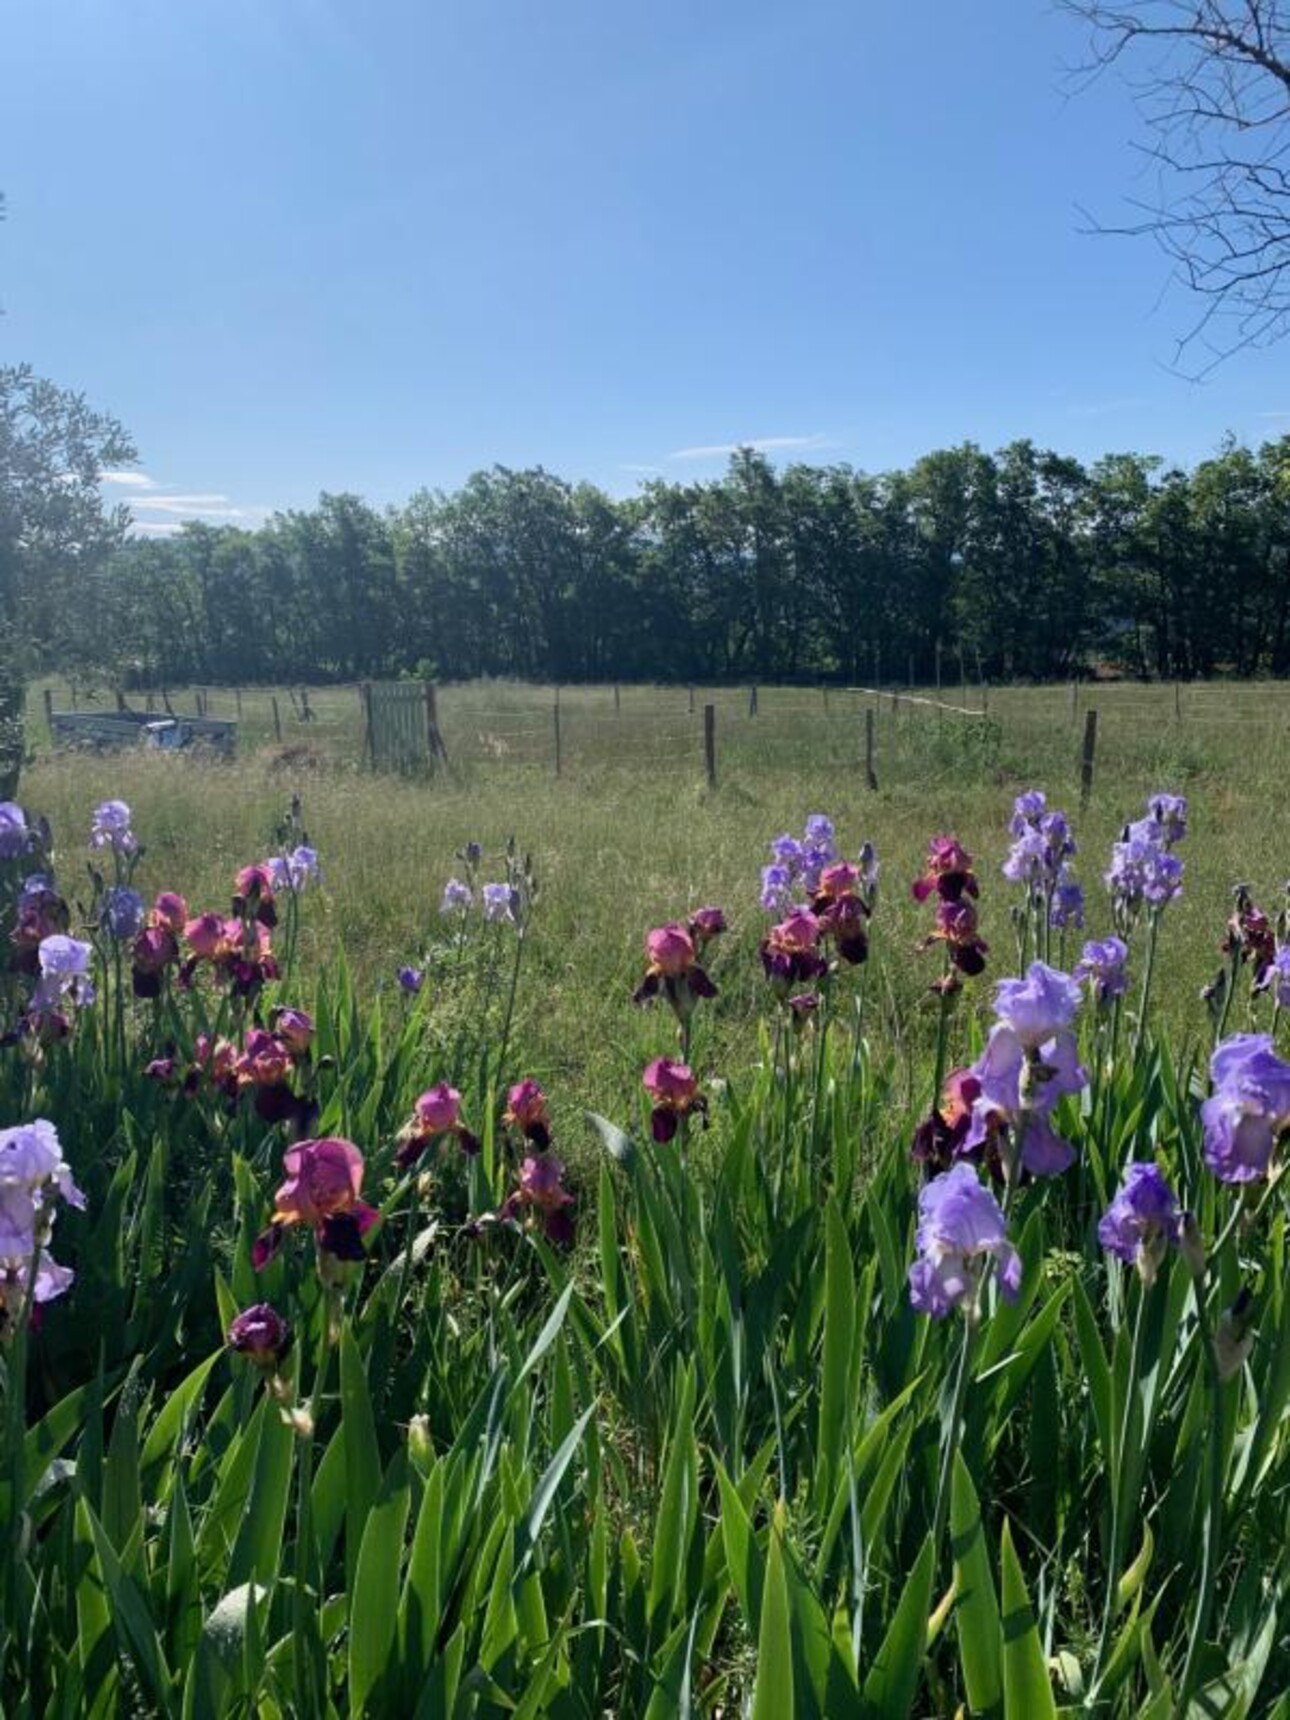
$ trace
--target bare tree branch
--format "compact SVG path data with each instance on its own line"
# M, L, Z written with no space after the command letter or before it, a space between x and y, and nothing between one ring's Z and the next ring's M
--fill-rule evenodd
M1206 301L1200 315L1179 340L1177 360L1202 375L1235 349L1272 343L1290 332L1290 8L1275 0L1058 0L1088 28L1088 57L1069 71L1075 89L1113 70L1124 74L1147 131L1138 147L1156 171L1156 197L1133 201L1142 218L1120 224L1094 223L1094 231L1153 237L1172 264L1172 278Z

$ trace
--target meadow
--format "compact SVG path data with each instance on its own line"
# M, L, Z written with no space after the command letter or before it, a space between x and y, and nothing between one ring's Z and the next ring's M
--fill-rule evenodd
M311 689L307 722L286 696L244 690L236 763L154 754L50 754L34 689L23 848L0 860L0 915L22 927L21 877L53 867L42 932L86 948L84 976L29 952L0 990L0 1209L32 1248L4 1240L3 1686L5 1715L733 1716L1287 1715L1290 1320L1279 1152L1290 1118L1290 1066L1237 1034L1278 1032L1275 972L1290 850L1283 782L1290 689L1277 685L991 689L942 694L977 715L829 689L695 689L561 689L558 776L553 690L485 682L438 693L449 767L424 780L369 772L356 689ZM1053 927L1042 890L1002 876L1020 796L1040 788L1074 826L1086 925ZM1146 818L1147 871L1183 881L1154 904L1102 883L1125 822ZM772 839L827 814L836 851L794 860L773 911L759 902ZM1067 979L1088 940L1126 934L1129 983ZM1079 744L1089 703L1100 715L1093 792L1080 810ZM1221 948L1237 881L1268 911ZM112 889L138 890L151 924L111 927ZM703 704L717 705L717 783L704 775ZM1186 831L1146 808L1156 795L1187 797ZM874 710L876 792L865 783L865 708ZM470 884L470 907L440 911L451 878ZM496 919L482 913L484 883L507 885ZM158 957L140 992L138 936ZM849 874L868 842L880 872ZM1200 994L1222 972L1227 1007Z

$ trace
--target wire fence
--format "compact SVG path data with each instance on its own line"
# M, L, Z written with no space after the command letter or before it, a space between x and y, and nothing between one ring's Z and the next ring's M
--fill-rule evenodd
M849 686L788 687L643 685L556 687L504 682L441 685L431 694L441 755L425 744L424 775L437 768L460 775L501 770L542 771L575 778L599 770L679 769L714 782L774 770L827 766L860 788L914 779L931 784L978 777L1046 776L1051 781L1080 778L1089 711L1097 713L1091 789L1104 772L1165 771L1176 777L1200 769L1269 771L1284 758L1290 739L1290 682L1103 684L932 688ZM160 688L128 695L127 708L236 722L238 754L288 766L371 768L370 687L333 685L308 688ZM49 745L49 711L117 709L116 694L95 698L53 682L32 713L31 734ZM416 770L422 761L415 752L400 765Z

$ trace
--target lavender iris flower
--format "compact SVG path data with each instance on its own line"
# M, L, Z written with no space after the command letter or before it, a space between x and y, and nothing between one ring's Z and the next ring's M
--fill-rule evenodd
M1046 794L1041 790L1032 790L1024 792L1015 799L1013 814L1009 824L1009 832L1015 838L1019 838L1045 814L1047 807Z
M1201 1107L1206 1162L1220 1181L1235 1184L1265 1179L1277 1144L1290 1125L1290 1065L1275 1054L1270 1034L1241 1034L1230 1037L1217 1047L1210 1063L1214 1093Z
M1053 893L1049 917L1051 927L1062 930L1069 928L1084 929L1084 891L1063 863Z
M1150 816L1160 829L1162 841L1166 847L1172 847L1187 835L1188 803L1185 797L1158 792L1149 799Z
M808 899L817 893L821 872L838 859L833 821L824 814L816 813L808 816L801 839L785 832L770 841L772 862L762 870L761 905L767 912L782 913L792 906L794 893L798 888ZM876 880L876 862L869 850L870 857Z
M1098 1239L1104 1249L1137 1268L1147 1284L1153 1281L1159 1264L1169 1244L1178 1244L1181 1232L1181 1216L1175 1195L1163 1174L1154 1164L1140 1162L1128 1165L1121 1186L1098 1225Z
M21 857L30 850L31 836L26 820L24 809L16 803L9 801L0 801L0 861L10 861Z
M73 1272L52 1259L47 1250L57 1197L83 1209L86 1200L72 1179L54 1125L43 1118L0 1131L0 1274L25 1290L33 1255L41 1248L32 1294L35 1302L44 1303L65 1292L73 1280ZM13 1304L9 1297L6 1311L12 1318Z
M787 863L775 862L762 869L761 905L766 911L779 913L789 907L792 895L793 871Z
M1118 922L1130 923L1143 906L1158 910L1182 892L1183 862L1170 851L1187 834L1187 803L1184 797L1157 793L1148 801L1148 815L1126 826L1119 841L1113 845L1111 863L1104 877Z
M1025 979L1008 979L998 982L995 993L995 1012L999 1021L1010 1027L1024 1048L1033 1050L1071 1025L1082 1001L1079 985L1073 978L1039 960L1030 964Z
M1060 1176L1076 1159L1073 1147L1054 1132L1048 1117L1058 1097L1082 1090L1088 1078L1080 1063L1074 1033L1064 1029L1036 1047L1027 1048L1012 1027L1002 1022L993 1029L985 1052L970 1071L979 1083L979 1093L973 1102L968 1130L958 1151L968 1157L997 1140L1000 1130L1006 1130L1014 1143L1021 1137L1020 1166L1034 1176Z
M1023 1263L1007 1237L1003 1213L992 1192L981 1184L972 1168L960 1163L928 1183L919 1196L919 1221L916 1242L920 1257L911 1264L908 1275L911 1302L915 1309L939 1319L963 1302L969 1315L975 1314L977 1292L989 1260L998 1262L1000 1291L1006 1300L1015 1301L1020 1291Z
M41 872L30 874L23 879L19 892L18 905L20 909L30 902L48 893L54 893L55 882L52 874Z
M109 886L104 892L101 905L100 924L114 940L122 941L135 939L144 926L146 911L144 900L138 892L126 885Z
M298 894L311 882L321 882L321 869L316 849L302 843L288 854L273 857L266 861L273 890Z
M1125 995L1128 983L1127 972L1128 947L1122 939L1114 935L1102 940L1091 940L1085 944L1081 958L1074 970L1074 976L1077 980L1090 982L1094 998L1100 1004Z
M424 982L424 970L410 965L404 965L399 968L397 975L399 984L402 989L412 995L418 994L422 989Z
M138 842L131 829L131 814L129 806L122 800L108 800L99 804L94 810L89 841L90 848L98 850L108 849L119 855L127 856L137 852Z
M446 916L466 912L473 903L473 895L469 885L456 878L450 878L444 888L440 906L441 915Z
M481 891L485 921L489 922L506 923L515 923L516 893L508 883L484 883Z
M32 1009L38 1015L54 1010L66 1002L85 1005L94 1002L95 988L89 976L93 952L90 944L63 934L52 934L42 940L38 947L38 959L41 976L32 998Z
M1290 1008L1290 944L1278 947L1270 963L1258 980L1256 990L1271 990L1277 1007L1281 1009Z

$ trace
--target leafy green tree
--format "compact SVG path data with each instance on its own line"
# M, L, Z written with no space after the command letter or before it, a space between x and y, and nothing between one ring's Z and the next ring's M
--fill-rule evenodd
M37 376L29 365L0 367L0 798L14 794L23 756L23 717L26 681L35 666L58 659L62 645L94 624L90 573L122 542L129 520L128 508L104 506L100 480L102 471L130 463L137 457L131 440L116 418L89 408L84 397Z

